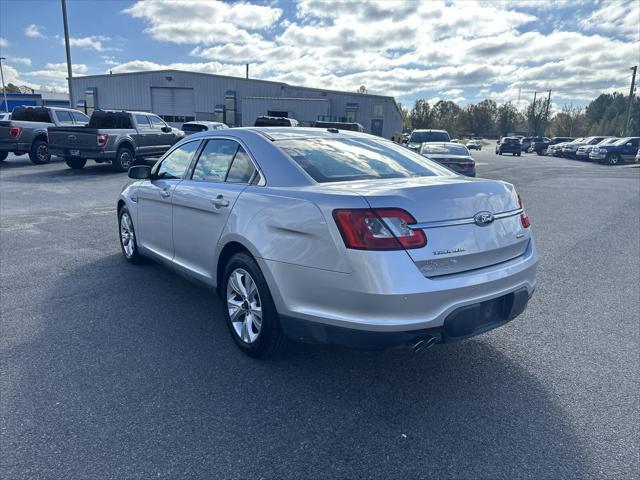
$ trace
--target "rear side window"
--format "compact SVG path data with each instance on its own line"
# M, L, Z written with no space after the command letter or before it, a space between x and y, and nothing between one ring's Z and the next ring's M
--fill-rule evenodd
M133 128L129 114L112 112L94 112L89 121L89 127L100 129L131 129Z
M57 111L56 110L55 115L57 118L59 123L66 124L72 124L73 122L71 113L67 111Z
M156 174L156 178L171 179L179 179L183 177L191 162L193 155L200 145L200 141L193 141L182 145L171 152L161 163Z
M230 183L249 183L255 172L255 169L251 160L247 153L241 146L239 148L233 160L231 167L228 172L226 181Z
M371 179L398 178L447 175L447 171L420 155L400 146L367 138L309 138L311 139L280 140L276 144L318 183Z
M145 115L135 115L136 122L139 128L143 128L150 129L151 127L149 122L149 118Z
M219 140L209 140L202 151L193 172L192 179L194 180L212 182L224 182L234 157L238 149L239 145L235 142L230 140L221 139Z
M19 121L41 122L44 123L53 123L50 114L49 110L45 108L32 108L16 107L13 111L12 116L12 120Z

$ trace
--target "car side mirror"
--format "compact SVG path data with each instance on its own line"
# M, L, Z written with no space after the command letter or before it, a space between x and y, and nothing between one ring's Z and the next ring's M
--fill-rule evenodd
M626 146L632 146L632 143L627 143Z
M129 178L141 180L139 179L149 179L151 175L151 167L147 165L137 165L129 167L128 174Z
M498 140L497 139L496 144L499 144L500 142L500 140Z
M160 129L165 133L170 133L172 131L171 127L167 126L165 126Z

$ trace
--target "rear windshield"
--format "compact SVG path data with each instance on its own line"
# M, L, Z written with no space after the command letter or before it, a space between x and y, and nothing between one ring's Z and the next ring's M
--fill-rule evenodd
M459 145L449 145L427 144L423 144L421 149L421 153L426 154L440 154L461 155L468 156L469 152L465 146Z
M129 114L112 112L93 112L89 121L88 127L100 129L133 129Z
M12 120L19 121L41 122L46 123L53 123L50 114L49 110L45 108L24 108L18 107L13 110L12 116Z
M182 129L183 131L188 132L200 132L208 130L206 129L208 128L204 125L198 124L183 124Z
M521 141L517 138L511 138L507 137L502 139L502 143L505 144L519 144L520 142Z
M277 145L286 153L318 183L373 179L400 178L447 175L446 171L436 165L424 157L405 148L391 143L378 141L374 139L356 138L309 138L305 139L295 139L277 141Z
M260 127L269 126L292 126L291 121L285 118L274 118L270 119L266 118L257 118L254 126Z
M449 134L447 132L443 132L433 131L429 132L423 131L425 132L412 132L409 139L410 143L438 142L449 142L450 140Z

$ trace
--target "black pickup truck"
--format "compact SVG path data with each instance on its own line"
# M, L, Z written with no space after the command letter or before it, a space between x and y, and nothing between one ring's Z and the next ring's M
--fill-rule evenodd
M89 119L84 113L72 109L53 107L19 106L14 108L9 120L0 121L0 161L4 161L10 152L19 155L28 153L31 161L36 164L49 163L51 156L48 143L47 132L48 127L59 126L75 126L86 125Z
M159 156L163 154L175 143L184 136L184 132L169 126L156 115L145 112L97 110L92 114L87 127L52 127L48 129L49 145L52 154L63 156L68 166L73 169L82 169L89 158L99 163L110 163L115 171L127 171L136 159Z

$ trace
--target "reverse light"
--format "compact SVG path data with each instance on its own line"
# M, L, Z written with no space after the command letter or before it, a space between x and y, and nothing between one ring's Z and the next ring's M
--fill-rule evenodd
M9 135L12 139L16 140L20 137L22 129L21 127L11 127L9 130Z
M422 230L414 230L409 226L416 223L415 219L405 210L393 208L382 208L380 209L342 209L334 210L333 216L347 248L366 250L396 250L420 248L426 245L427 239Z
M520 217L521 223L523 228L529 228L530 226L530 221L527 215L524 210L523 203L521 196L519 194L517 195L519 207L522 209L522 214L521 212Z
M97 136L97 146L100 147L104 147L107 143L108 139L108 135L106 134L100 134L98 135Z

